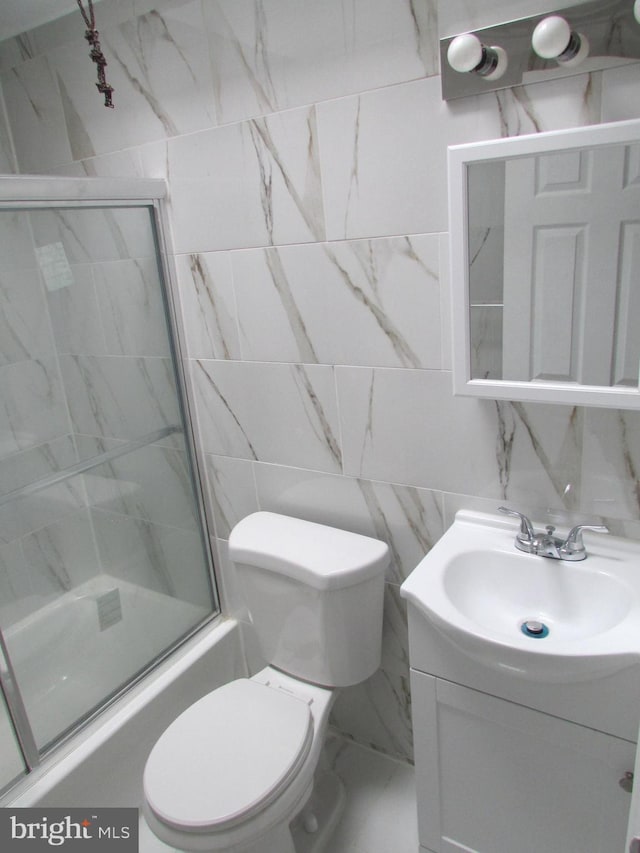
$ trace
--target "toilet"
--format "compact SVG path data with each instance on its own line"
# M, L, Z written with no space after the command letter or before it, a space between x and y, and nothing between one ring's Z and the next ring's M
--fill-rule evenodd
M144 774L144 815L153 833L172 848L187 851L228 851L232 853L321 853L337 821L344 796L339 779L322 765L321 754L331 709L340 687L356 684L372 675L380 664L384 578L390 555L386 544L373 538L274 513L256 512L236 524L229 538L229 556L235 565L262 654L268 665L251 678L240 678L214 690L185 710L163 733L149 755Z

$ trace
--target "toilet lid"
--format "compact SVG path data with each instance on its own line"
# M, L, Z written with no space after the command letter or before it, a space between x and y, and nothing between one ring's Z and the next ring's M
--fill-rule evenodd
M313 722L309 707L305 701L292 695L247 679L239 679L225 685L202 698L179 716L168 728L151 751L144 773L144 789L147 803L160 820L178 829L200 831L221 827L245 819L269 804L288 783L308 754L313 736Z

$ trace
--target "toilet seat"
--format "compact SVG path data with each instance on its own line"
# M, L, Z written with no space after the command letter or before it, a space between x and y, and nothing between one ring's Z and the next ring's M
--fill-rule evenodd
M144 784L146 802L159 820L178 830L195 832L220 831L246 820L266 807L286 788L308 755L313 738L313 718L307 702L285 691L249 679L237 679L208 694L182 713L169 727L154 746L145 767Z

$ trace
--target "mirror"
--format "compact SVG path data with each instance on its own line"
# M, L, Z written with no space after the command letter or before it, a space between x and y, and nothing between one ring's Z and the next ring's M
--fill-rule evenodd
M451 147L449 151L450 220L454 347L454 394L640 410L640 121L636 120Z

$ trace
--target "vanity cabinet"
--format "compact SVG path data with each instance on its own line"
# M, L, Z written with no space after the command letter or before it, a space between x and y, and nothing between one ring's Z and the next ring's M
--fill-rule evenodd
M579 853L624 853L630 795L618 782L634 767L635 743L412 669L411 679L419 827L421 853Z
M586 566L524 553L513 546L513 532L499 518L461 509L454 522L401 586L401 595L407 602L420 845L425 853L624 853L632 797L629 777L634 770L640 711L640 546L611 536L590 543ZM547 625L548 632L526 632L535 620ZM637 835L636 823L629 823L629 835ZM636 799L640 794L640 777L636 776Z

